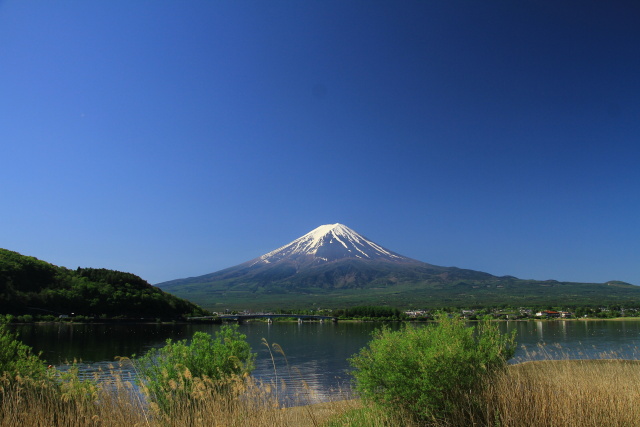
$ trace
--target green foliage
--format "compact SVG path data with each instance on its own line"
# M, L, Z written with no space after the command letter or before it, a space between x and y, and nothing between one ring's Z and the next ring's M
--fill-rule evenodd
M349 360L354 369L356 388L365 400L371 401L396 414L407 414L419 420L430 420L443 419L458 409L461 401L475 395L490 376L504 366L515 350L515 334L502 335L496 325L488 322L481 323L476 327L467 327L462 319L440 314L436 324L416 327L409 325L397 332L386 328L377 331L369 345ZM465 400L467 404L474 404Z
M88 279L92 282L109 284L115 286L126 286L127 284L132 285L138 288L142 288L151 286L147 282L134 274L101 268L100 269L90 268L78 268L76 271L80 276Z
M75 365L65 372L60 372L50 366L46 367L46 362L40 358L40 354L34 354L32 348L20 341L17 334L9 331L6 323L0 321L0 405L6 403L7 399L17 401L23 393L31 393L41 399L45 395L53 396L60 403L59 410L65 403L75 405L80 401L95 402L97 387L95 382L80 378L78 369Z
M358 306L349 308L336 310L334 315L349 318L383 318L399 320L406 317L403 312L396 308L377 306Z
M26 314L28 315L17 316L16 319L17 322L25 323L29 323L33 322L34 319L33 316Z
M71 315L91 317L104 314L109 317L122 316L141 318L150 317L176 318L187 314L204 315L205 311L196 305L166 293L148 283L136 275L107 269L79 268L75 271L60 267L11 251L0 249L0 313L48 315ZM30 321L22 317L21 321Z
M186 340L174 342L169 339L164 347L151 350L134 362L138 370L144 386L151 399L157 403L162 410L170 413L170 405L177 395L183 394L187 396L193 395L195 384L202 384L202 380L207 380L221 391L227 389L230 381L248 375L254 368L255 355L246 341L246 336L240 333L236 324L232 326L224 326L213 336L202 332L195 332L189 345Z
M44 361L40 359L40 355L32 353L32 348L21 342L15 333L9 331L6 324L0 322L0 375L7 373L9 378L22 377L29 377L33 379L40 379L45 377L47 372Z

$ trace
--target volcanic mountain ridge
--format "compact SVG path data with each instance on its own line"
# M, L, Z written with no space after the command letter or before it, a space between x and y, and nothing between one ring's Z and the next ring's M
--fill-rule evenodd
M229 309L270 309L277 308L342 307L357 305L388 305L398 307L486 306L505 305L556 305L560 303L581 304L632 304L640 300L640 287L623 282L591 283L560 282L555 280L525 280L510 276L496 276L483 272L453 267L437 266L406 257L382 247L341 223L320 226L290 243L261 256L233 267L201 276L169 281L155 285L166 291L194 302L210 310Z

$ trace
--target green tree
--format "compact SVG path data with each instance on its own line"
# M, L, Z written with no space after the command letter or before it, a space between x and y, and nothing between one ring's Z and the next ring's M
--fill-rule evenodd
M505 365L507 360L512 357L515 349L515 332L507 335L501 334L496 325L484 321L476 327L468 327L461 318L440 314L436 324L419 327L409 325L397 332L384 327L376 332L372 341L350 360L357 390L365 400L369 400L392 412L411 416L418 420L443 420L460 408L460 402L464 401L467 408L475 406L468 399L473 396L480 396L478 392L487 379Z

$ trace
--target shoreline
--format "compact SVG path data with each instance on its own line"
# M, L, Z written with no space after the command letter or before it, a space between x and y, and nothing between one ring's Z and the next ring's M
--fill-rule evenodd
M236 323L234 322L226 322L222 320L199 321L179 320L160 321L144 320L122 319L101 319L94 321L80 321L68 320L46 321L20 322L11 321L6 324L11 325L84 325L88 324L97 325L120 324L143 325L167 325L210 324ZM492 322L518 322L541 321L549 322L564 321L611 321L615 322L626 321L640 321L640 316L636 317L596 318L589 317L583 318L532 318L510 319L487 319ZM399 320L395 319L391 320L381 319L338 319L337 321L341 323L430 323L435 321L431 319L405 319ZM292 323L297 323L297 320L275 320L273 324L281 323L285 324ZM257 319L252 319L241 322L244 323L267 323L266 321ZM480 322L484 319L464 319L468 322ZM302 323L313 323L322 324L319 321L306 321Z

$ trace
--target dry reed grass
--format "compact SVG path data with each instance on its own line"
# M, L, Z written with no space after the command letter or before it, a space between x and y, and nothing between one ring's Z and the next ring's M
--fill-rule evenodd
M275 389L282 393L284 385L264 384L255 382L251 377L229 379L222 394L220 385L207 378L191 378L190 393L183 393L185 384L176 383L169 409L161 410L157 405L146 398L144 387L140 388L130 381L123 381L115 371L111 382L80 381L77 376L69 375L57 386L44 382L34 382L27 379L10 379L5 376L0 378L0 426L119 426L163 426L240 426L244 427L303 426L320 426L337 414L360 407L359 400L344 400L306 405L310 397L302 396L299 400L300 406L284 408L276 397Z
M284 408L275 395L283 392L282 385L257 383L250 378L232 378L229 393L219 393L220 388L205 379L192 378L195 385L190 393L177 393L167 414L150 402L132 382L123 380L115 373L113 382L82 382L71 374L57 387L20 378L10 380L5 376L0 378L0 426L159 426L240 426L244 427L309 426L395 427L412 425L410 419L396 418L358 400L351 400L337 394L334 402L311 404L307 395L300 398L301 406ZM604 360L550 360L526 362L511 366L490 381L482 395L470 396L460 402L460 411L451 418L433 424L439 426L547 427L556 426L580 427L623 426L640 426L640 361L616 360L609 355ZM479 410L472 402L481 404Z
M623 360L609 359L605 360L580 360L534 361L512 366L488 387L486 398L488 419L495 420L496 424L504 427L547 426L588 427L616 426L640 426L640 362Z
M106 386L96 385L86 382L80 385L67 383L58 388L43 382L35 383L28 380L20 379L10 381L5 375L1 380L0 391L0 426L99 426L120 426L149 425L146 413L143 408L143 402L135 397L135 392L131 383L116 380L112 385Z

